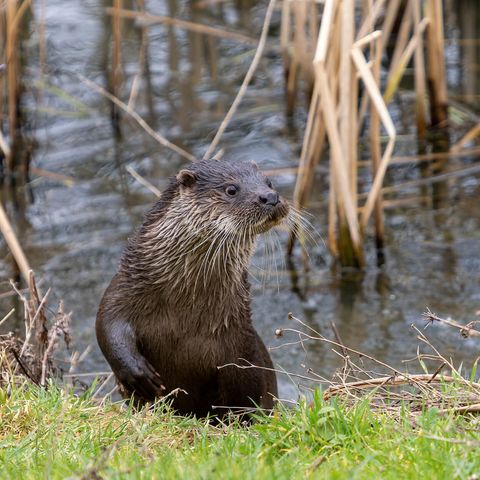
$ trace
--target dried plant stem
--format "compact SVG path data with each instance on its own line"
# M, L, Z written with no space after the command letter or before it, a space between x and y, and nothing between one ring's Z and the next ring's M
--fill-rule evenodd
M162 192L158 189L150 182L133 169L134 168L130 166L126 166L126 171L140 183L153 193L155 196L160 197Z
M480 123L476 125L467 132L456 144L451 147L450 152L455 153L457 153L461 151L464 146L465 145L473 140L479 135L480 135Z
M107 98L119 107L135 120L140 127L144 130L161 145L168 148L184 158L191 161L196 161L195 157L181 148L169 141L163 136L157 132L154 131L134 110L100 86L83 76L79 75L80 80L92 89L101 95Z
M351 382L339 385L330 386L324 393L324 400L328 400L345 390L354 388L357 389L368 389L386 386L397 385L408 385L408 384L424 382L430 384L434 382L439 383L450 383L458 381L454 377L448 376L440 376L433 374L414 374L408 375L387 376L370 379ZM480 384L473 384L477 387L480 388Z
M131 87L130 92L128 103L128 107L134 109L136 100L138 94L138 90L140 81L144 68L146 59L148 40L148 27L144 26L141 30L141 39L138 57L138 70L133 79ZM143 10L145 9L144 0L139 0L139 7Z
M314 62L315 81L321 96L323 119L330 144L331 156L331 174L336 195L335 200L339 222L339 236L341 243L339 252L344 264L357 265L363 265L364 260L356 208L356 201L352 195L352 183L350 177L349 165L344 165L344 151L342 145L348 139L343 139L336 120L339 114L335 104L335 97L330 85L328 66L326 62L332 24L335 11L334 1L326 0L322 21L320 28ZM348 11L344 17L344 22L349 22L350 15ZM347 111L344 118L349 120L350 116ZM344 59L343 68L349 68ZM352 3L345 8L352 8Z
M237 95L234 100L230 108L220 126L215 136L203 157L205 159L209 158L216 149L223 133L229 124L239 105L256 70L262 55L266 42L272 15L275 5L275 0L270 0L266 12L260 37L256 51L253 59Z
M31 269L28 261L20 244L11 224L4 209L2 204L0 202L0 229L11 252L26 282L29 282L30 273Z
M415 28L416 34L410 40L405 49L401 54L395 66L390 73L388 83L384 95L384 99L386 103L389 103L397 89L404 72L414 53L419 51L422 44L421 41L423 33L428 25L429 21L428 19L423 19Z
M412 26L412 20L413 18L411 8L412 10L412 3L408 0L407 0L403 14L402 20L399 27L399 31L395 43L395 47L393 52L388 75L388 78L391 78L393 73L397 67L400 59L407 45L411 30Z
M372 175L373 173L373 181L378 173L381 157L380 119L377 109L372 108L371 115L370 135L371 145ZM375 200L374 206L375 234L377 252L384 248L384 218L383 209L382 192L380 191ZM380 71L381 63L382 41L380 36L374 46L374 61L372 69L372 74L377 85L380 84Z
M362 211L362 229L365 229L377 198L380 193L383 180L388 164L391 158L396 136L395 128L392 121L375 80L357 43L352 49L351 54L358 71L364 83L372 102L372 107L376 108L389 137L389 140L377 170L373 184L368 195L366 203Z
M421 30L421 3L414 0L410 0L412 3L413 21L415 26L414 33L416 41L416 45L414 57L414 70L415 82L416 106L417 134L421 140L425 139L427 124L427 116L425 100L426 100L426 84L425 63L423 37L423 30Z
M480 322L471 322L467 325L463 325L451 319L444 319L438 316L433 313L428 309L423 315L428 322L431 323L438 322L450 326L459 330L463 337L480 337L480 331L476 330L472 328L472 324L478 323Z
M425 14L429 21L429 27L427 33L428 63L428 83L430 95L430 114L432 124L446 126L448 119L448 101L446 83L446 77L444 53L443 7L442 6L442 0L426 0Z
M141 20L148 24L163 24L213 36L238 41L244 43L255 44L256 40L245 35L209 26L174 18L129 10L121 9L117 10L108 6L105 10L108 15L117 15L125 18Z
M298 336L297 342L288 341L274 348L278 348L299 343L304 349L307 341L320 342L332 346L332 352L342 359L343 367L337 370L333 379L325 382L329 386L324 392L324 401L340 396L350 405L354 405L367 397L370 409L386 414L394 414L407 413L414 417L428 408L435 408L446 414L460 414L480 411L480 384L462 376L449 359L445 358L431 342L412 324L413 330L418 334L417 338L433 352L426 354L418 352L415 359L419 361L423 370L426 370L426 361L434 362L435 368L432 374L428 372L417 374L402 372L370 355L344 345L339 333L333 328L336 341L326 338L315 329L290 313L289 320L298 323L303 329L292 328L276 329L276 337L283 337L288 331ZM314 378L313 383L324 382L324 378L305 366L310 378ZM444 375L439 373L447 366L452 373Z
M18 58L16 54L18 34L17 30L14 26L15 20L17 13L17 1L8 1L6 5L6 44L5 48L6 66L6 79L8 95L8 117L9 123L10 139L14 139L17 125L17 106L18 84L17 69L18 71ZM10 148L7 150L3 149L5 153L9 153L6 157L6 167L9 172L13 172L13 156Z
M122 79L121 54L121 42L122 38L121 25L121 17L119 14L122 8L123 0L113 0L114 8L113 6L112 25L112 68L110 81L111 83L111 92L114 96L119 97L119 91Z

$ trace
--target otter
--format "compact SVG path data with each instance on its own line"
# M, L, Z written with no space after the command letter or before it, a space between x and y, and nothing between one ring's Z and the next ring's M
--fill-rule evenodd
M193 163L173 177L159 199L146 215L143 225L128 242L116 274L103 295L96 318L96 333L99 345L126 397L132 396L141 404L154 401L175 390L176 394L171 396L174 410L181 415L209 416L222 415L229 411L257 407L272 409L277 392L276 378L268 350L252 325L248 274L247 270L257 235L267 231L287 217L289 206L254 162L235 164L214 160L203 160ZM260 368L242 368L228 363L246 366L256 365Z

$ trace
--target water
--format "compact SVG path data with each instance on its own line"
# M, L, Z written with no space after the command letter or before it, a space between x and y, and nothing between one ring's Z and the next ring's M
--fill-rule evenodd
M44 285L52 287L51 305L63 298L67 309L72 311L73 348L81 351L89 344L94 349L81 367L82 371L103 371L108 369L94 338L94 320L99 301L116 268L125 242L155 197L129 175L125 168L130 165L160 188L167 178L187 162L155 142L125 116L121 124L122 138L112 135L109 104L79 80L79 73L105 86L108 76L111 19L104 13L105 1L68 2L46 1L47 70L41 80L34 42L28 43L28 87L24 104L34 120L29 133L36 141L32 165L73 177L73 186L44 177L34 177L30 185L34 203L26 202L20 192L15 208L8 191L2 192L29 260ZM310 271L305 274L299 250L294 251L293 271L285 267L283 250L277 250L273 262L260 243L252 268L252 305L255 324L267 344L276 347L294 337L274 338L275 329L293 325L286 317L289 311L332 339L331 321L335 323L345 343L402 369L401 361L415 355L418 342L410 324L423 328L422 312L426 309L465 322L480 318L474 314L480 309L480 183L478 174L456 178L435 186L414 186L401 191L400 198L424 196L428 202L414 201L388 209L386 216L386 264L377 268L371 239L368 246L365 272L340 272L333 264L321 238L326 236L326 169L320 165L309 211L319 233L318 244L310 247ZM253 46L156 25L148 29L148 61L142 73L135 108L159 133L201 158L234 97L255 51ZM292 127L285 121L282 61L277 49L279 15L275 16L268 52L221 144L227 161L254 159L266 170L295 166L298 160L305 122L304 107L298 108ZM448 78L453 107L451 137L453 142L478 121L479 97L478 84L480 7L473 0L448 3L447 50ZM226 28L258 38L265 6L250 2L220 3L209 9L194 8L190 2L149 2L148 10ZM303 372L309 367L329 378L342 362L326 344L312 343L303 348L302 344L271 350L275 364L289 372ZM140 27L127 20L124 24L122 58L124 82L120 97L127 101L133 78L139 71L138 60L142 34ZM462 339L456 332L436 325L429 333L440 351L470 366L479 351L478 342ZM400 129L395 154L416 155L417 148L412 119L412 95L406 90L392 108ZM394 184L423 178L418 165L390 168L387 181ZM271 177L283 195L291 198L295 176L280 170ZM4 245L0 265L2 291L7 292L11 266ZM296 398L297 384L280 375L280 396ZM478 159L466 157L449 161L451 169L472 164ZM4 298L0 306L5 314L12 306L12 298ZM283 248L286 242L285 232L278 232ZM8 326L21 328L20 317Z

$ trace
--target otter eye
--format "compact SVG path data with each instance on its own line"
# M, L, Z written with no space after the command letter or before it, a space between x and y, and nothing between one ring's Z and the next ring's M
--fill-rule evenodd
M272 189L273 187L273 185L270 179L267 178L266 181L266 185L270 188Z
M225 192L230 196L235 196L238 192L238 187L234 185L230 185L226 187Z

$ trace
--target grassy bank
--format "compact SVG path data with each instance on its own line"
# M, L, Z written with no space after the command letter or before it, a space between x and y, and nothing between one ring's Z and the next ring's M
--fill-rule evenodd
M164 409L135 412L119 404L109 403L99 407L88 395L76 397L54 387L44 390L31 385L24 388L15 387L10 395L0 390L0 478L30 479L49 478L242 478L354 478L477 478L480 473L480 422L478 417L443 415L432 409L414 418L405 411L396 418L372 413L365 401L349 409L337 403L325 403L318 395L311 404L288 410L279 409L274 417L261 419L248 429L237 424L226 427L212 427L201 421L177 417Z

